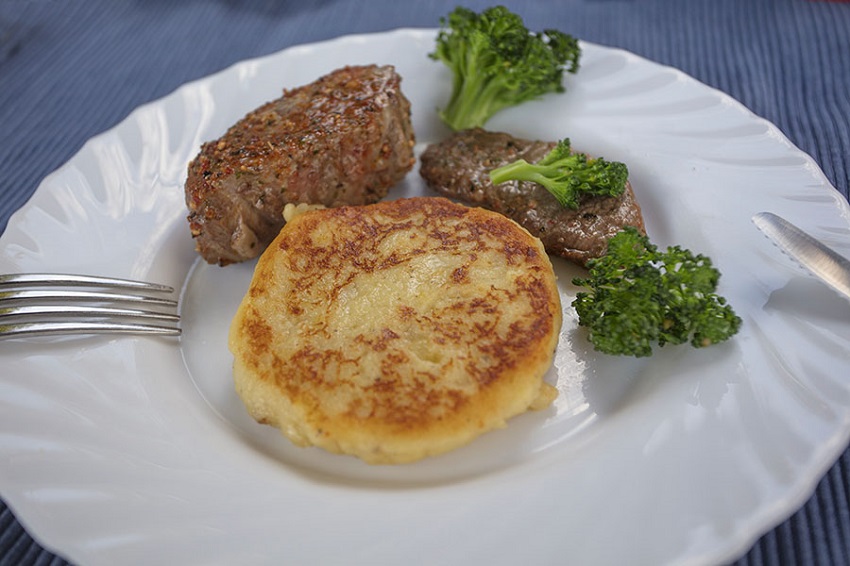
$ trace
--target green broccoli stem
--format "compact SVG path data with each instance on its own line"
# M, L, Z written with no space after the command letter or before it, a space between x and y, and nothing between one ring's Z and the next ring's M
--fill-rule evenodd
M530 181L542 184L549 180L547 177L539 172L540 167L531 167L530 163L523 159L519 159L508 164L494 169L490 171L490 177L493 184L499 184L511 180Z
M559 173L557 165L542 165L538 164L532 165L522 158L513 162L490 171L491 182L496 185L511 180L534 182L543 186L555 197L562 206L575 209L579 206L575 193L570 191L560 182L556 178Z
M500 96L503 92L505 87L497 77L489 77L476 69L478 63L468 60L464 79L454 86L451 98L446 106L440 113L441 118L452 130L457 131L477 127L481 127L498 111L510 105L501 101Z

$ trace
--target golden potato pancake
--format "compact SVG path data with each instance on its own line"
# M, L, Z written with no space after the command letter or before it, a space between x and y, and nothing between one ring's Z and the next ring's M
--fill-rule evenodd
M293 217L259 259L251 284L230 327L229 346L233 355L236 391L256 421L278 427L296 446L314 445L335 453L350 454L374 464L407 463L455 449L523 412L547 406L558 393L542 379L552 362L561 324L561 305L552 266L539 240L514 222L494 212L463 206L442 198L421 197L354 206L310 211Z

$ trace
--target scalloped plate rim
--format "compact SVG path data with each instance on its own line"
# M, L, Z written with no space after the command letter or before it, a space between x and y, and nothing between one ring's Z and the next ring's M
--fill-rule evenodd
M724 547L715 548L713 552L689 557L700 559L728 559L747 549L760 534L789 515L810 496L820 478L833 462L850 438L850 411L845 411L841 425L834 430L829 441L817 446L815 462L809 464L809 473L792 483L783 499L772 501L773 505L763 506L760 516L749 516L748 528L739 525L734 535L728 538ZM343 36L325 41L289 47L281 51L238 62L208 76L186 83L160 99L139 106L114 128L93 137L61 168L47 176L28 201L11 216L2 238L7 241L26 215L39 208L39 203L45 192L44 186L61 174L82 155L114 133L119 126L134 119L146 108L155 107L187 90L206 84L214 78L227 76L247 64L257 64L285 56L295 50L311 50L330 47L352 41L376 42L391 36L415 35L421 38L435 32L428 28L402 28L384 32ZM745 113L748 120L756 120L767 125L769 134L797 156L804 156L804 166L827 191L822 195L833 201L828 209L830 213L838 212L840 218L846 221L850 216L850 209L842 196L831 186L820 168L811 157L796 148L777 127L753 113L737 100L700 82L672 67L658 64L622 49L595 45L584 41L585 46L604 52L620 53L632 62L674 72L678 80L692 81L736 111ZM10 491L3 494L20 519L40 541L43 536L46 546L52 546L51 541L65 538L50 532L50 526L38 524L43 520L39 509L33 508L25 495ZM70 550L70 555L82 558L87 555L78 548ZM63 544L57 544L57 552L63 552ZM848 226L836 224L836 228L846 230ZM824 220L835 220L818 218L819 229Z

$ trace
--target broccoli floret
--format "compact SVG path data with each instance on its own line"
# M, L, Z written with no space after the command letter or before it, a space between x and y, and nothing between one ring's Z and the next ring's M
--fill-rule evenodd
M619 162L610 162L600 158L589 158L584 154L571 152L570 139L563 139L549 153L536 163L531 164L521 159L490 171L490 179L495 185L510 180L531 181L542 185L551 192L563 206L575 209L579 208L579 199L582 194L609 196L620 196L624 191L628 175L627 165Z
M575 74L579 67L580 49L577 39L557 30L545 30L540 33L532 33L525 26L521 18L501 5L484 10L481 14L459 6L445 18L440 19L441 28L437 37L435 51L428 55L433 59L443 61L453 73L453 88L449 103L439 113L444 122L455 131L473 127L481 127L499 110L533 99L550 92L563 92L562 78L564 70Z
M675 246L662 253L633 227L628 227L609 239L607 254L588 262L589 278L573 278L573 283L591 291L578 293L572 304L579 316L579 325L589 328L588 338L596 350L606 353L642 357L651 355L653 343L660 345L689 343L698 349L726 340L739 331L741 320L726 301L715 293L720 274L708 258Z

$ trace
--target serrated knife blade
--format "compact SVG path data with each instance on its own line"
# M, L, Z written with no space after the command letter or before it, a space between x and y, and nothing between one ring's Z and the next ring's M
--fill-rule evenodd
M752 220L757 227L786 253L840 294L850 299L850 261L796 226L781 217L769 212L761 212L753 215Z

